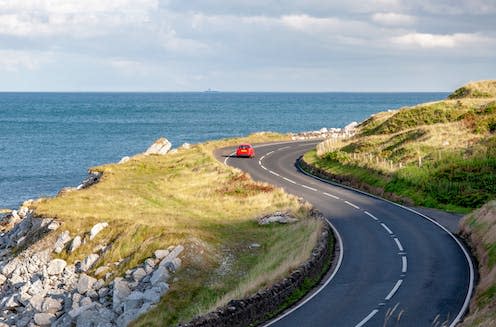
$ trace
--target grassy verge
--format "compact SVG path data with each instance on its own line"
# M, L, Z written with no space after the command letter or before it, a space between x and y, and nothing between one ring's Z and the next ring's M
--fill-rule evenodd
M254 143L288 139L283 135L263 133L240 139L226 140L204 143L163 156L136 156L124 164L112 164L91 168L104 173L101 182L87 189L63 193L55 198L38 200L33 206L37 215L49 217L55 217L63 222L62 230L67 229L73 235L86 233L96 223L106 221L111 227L104 230L93 240L86 243L74 254L62 254L61 257L71 262L82 259L100 245L109 245L109 249L100 258L92 272L100 266L109 265L116 276L142 262L156 250L179 244L185 245L182 268L175 274L170 290L157 307L138 319L134 326L168 326L187 321L196 315L206 312L235 298L239 298L255 292L279 279L308 258L321 230L322 222L309 217L310 207L297 199L270 185L252 181L245 173L225 166L214 159L212 152L215 148L236 144L243 141ZM289 225L259 226L254 218L275 211L287 211L299 218L299 222ZM261 247L250 247L255 242Z
M461 325L465 327L471 327L496 326L496 201L492 201L473 213L464 218L461 225L462 229L462 233L469 243L477 256L479 263L479 268L480 280L475 292L474 298L471 303L470 312Z
M437 208L460 213L467 213L496 197L496 93L493 80L466 85L466 90L458 91L447 100L419 105L390 112L378 113L359 125L357 133L354 137L343 140L327 140L319 144L315 150L306 154L304 160L339 180L347 181L353 186L365 189L370 192L409 204Z

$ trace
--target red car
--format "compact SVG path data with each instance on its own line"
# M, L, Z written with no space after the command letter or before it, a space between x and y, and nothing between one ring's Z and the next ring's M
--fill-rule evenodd
M255 155L255 151L251 144L240 144L236 151L236 156L239 157L254 157Z

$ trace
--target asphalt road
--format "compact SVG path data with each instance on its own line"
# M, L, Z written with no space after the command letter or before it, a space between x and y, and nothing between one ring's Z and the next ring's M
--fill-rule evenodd
M326 286L321 289L307 302L276 321L271 322L270 326L417 326L450 326L460 319L467 305L473 285L473 271L466 252L449 232L436 223L409 210L380 199L315 179L300 172L295 165L297 158L314 146L316 141L255 145L257 157L253 159L229 157L234 149L221 149L216 154L219 160L248 172L254 179L282 187L288 192L302 197L314 205L333 225L341 237L343 246L343 258L341 264Z

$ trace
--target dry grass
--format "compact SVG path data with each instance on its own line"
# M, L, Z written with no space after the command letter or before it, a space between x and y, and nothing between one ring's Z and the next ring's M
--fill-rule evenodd
M282 190L263 183L256 183L241 171L227 167L215 160L212 154L213 149L245 141L253 143L288 139L285 135L263 133L241 139L225 140L196 145L189 149L181 149L176 153L163 156L153 155L149 156L137 155L125 164L112 164L91 168L104 173L101 182L87 189L63 193L55 198L38 200L33 206L37 215L58 218L63 224L61 230L68 229L72 236L88 233L94 223L106 221L111 227L104 229L94 240L89 241L73 254L64 253L60 256L70 262L82 259L100 245L109 245L94 268L108 264L114 273L118 275L142 262L157 249L184 243L186 249L183 258L183 267L176 275L170 291L156 308L139 319L136 325L173 325L191 318L196 314L212 309L234 297L250 294L280 278L309 257L322 224L309 216L309 208L294 197L286 194ZM288 226L259 226L255 218L276 211L288 211L300 219L298 223ZM253 242L262 246L256 249L249 248Z
M486 80L484 81L471 82L464 86L458 89L452 94L448 97L452 99L465 98L485 98L496 97L496 80Z
M474 300L471 304L470 313L465 319L462 326L494 326L496 321L496 201L492 201L473 213L465 217L461 224L463 234L468 237L470 242L476 253L479 263L479 268L480 280L477 286Z

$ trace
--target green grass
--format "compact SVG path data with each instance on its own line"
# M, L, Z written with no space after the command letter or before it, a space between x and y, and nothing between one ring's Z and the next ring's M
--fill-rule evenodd
M213 157L212 152L215 148L236 144L244 141L252 143L288 139L285 135L270 134L264 133L245 138L204 143L163 156L153 155L149 156L137 155L125 164L112 164L91 168L104 173L101 181L88 189L66 192L54 198L37 200L33 205L36 215L58 218L62 223L61 231L69 230L72 236L86 234L95 223L106 221L110 224L94 240L89 241L73 254L63 252L60 256L70 262L84 258L99 244L110 246L90 273L100 266L109 265L116 276L141 263L157 249L166 248L171 245L184 244L183 266L175 275L170 290L156 308L138 319L135 326L172 326L226 303L231 299L244 297L278 280L309 258L323 223L310 217L310 206L268 184L254 182L245 173L221 164ZM276 211L287 211L299 218L299 222L289 225L259 226L255 218ZM261 244L260 248L250 249L252 243ZM121 260L121 264L113 265Z

